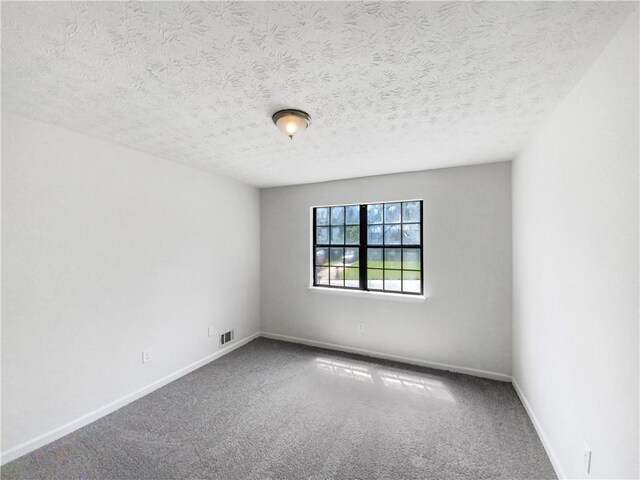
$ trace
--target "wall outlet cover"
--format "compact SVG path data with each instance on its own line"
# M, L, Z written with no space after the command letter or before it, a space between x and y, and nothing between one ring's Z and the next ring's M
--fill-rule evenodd
M589 447L586 443L583 443L583 462L584 470L586 474L590 474L591 464L591 459L592 453Z
M150 362L152 358L152 354L151 349L144 349L142 352L142 363L144 364Z

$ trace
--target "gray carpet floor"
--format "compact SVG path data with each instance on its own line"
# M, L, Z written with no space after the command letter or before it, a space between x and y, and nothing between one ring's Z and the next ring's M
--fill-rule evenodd
M1 479L275 479L548 479L556 477L532 424L511 384L260 338L89 425L2 467Z

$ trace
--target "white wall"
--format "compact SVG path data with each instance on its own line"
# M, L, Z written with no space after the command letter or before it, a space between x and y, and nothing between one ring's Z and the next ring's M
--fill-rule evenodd
M558 473L573 478L639 478L638 411L639 406L638 305L638 128L638 15L634 14L600 56L590 70L539 131L513 166L514 264L514 377L546 442ZM583 441L593 450L591 475L587 476L581 460Z
M207 337L207 326L214 325L216 332L233 327L238 340L259 331L259 194L257 189L129 149L15 115L2 114L2 242L3 303L2 308L2 448L4 452L75 419L220 350L216 337ZM153 362L141 365L141 351L148 346L153 352Z
M270 333L295 337L398 356L507 375L511 372L511 205L510 162L482 165L261 190L262 279L261 284L262 330ZM311 238L310 207L320 205L397 200L424 199L424 227L425 291L428 298L422 302L393 300L388 297L310 289ZM365 332L359 336L356 324L360 321L365 322Z

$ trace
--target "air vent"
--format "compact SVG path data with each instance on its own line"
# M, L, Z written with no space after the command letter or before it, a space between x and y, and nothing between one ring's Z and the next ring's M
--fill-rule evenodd
M220 346L222 346L230 342L234 339L234 331L233 329L229 331L221 334L220 335Z

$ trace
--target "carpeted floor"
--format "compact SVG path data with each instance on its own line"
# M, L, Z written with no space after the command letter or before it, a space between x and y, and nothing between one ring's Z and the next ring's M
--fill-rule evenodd
M187 479L417 479L555 479L554 472L528 416L510 384L260 338L239 349L121 409L61 439L2 467L2 479Z

